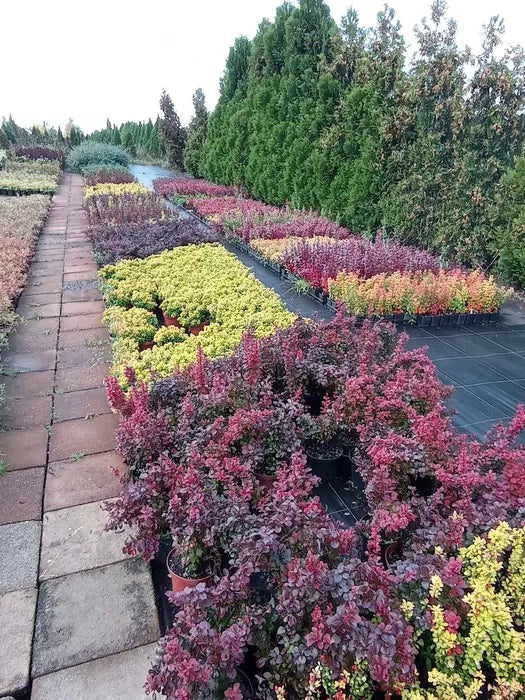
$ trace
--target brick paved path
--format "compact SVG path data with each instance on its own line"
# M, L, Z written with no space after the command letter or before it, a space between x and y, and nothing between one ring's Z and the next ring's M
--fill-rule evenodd
M0 627L3 641L0 645L0 696L28 689L26 696L40 700L99 700L103 698L144 699L142 687L159 632L149 568L141 561L127 558L121 553L125 533L106 533L102 501L118 494L118 482L111 467L124 468L114 450L116 418L109 410L102 381L107 372L110 348L107 332L101 321L103 301L95 282L96 269L86 231L81 177L65 175L41 237L17 311L25 320L11 336L10 348L3 359L7 400L3 411L5 432L0 433L0 454L7 464L7 474L0 478Z

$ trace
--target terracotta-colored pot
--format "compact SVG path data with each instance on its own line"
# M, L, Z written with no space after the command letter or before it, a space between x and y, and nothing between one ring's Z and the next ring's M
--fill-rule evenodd
M166 326L173 326L179 328L181 328L181 324L179 322L177 317L172 317L163 312L163 316L164 320Z
M152 339L152 341L145 341L139 342L139 351L143 351L148 349L152 349L155 345L155 343Z
M206 321L196 326L190 327L189 332L190 330L190 334L194 335L198 335L205 327L209 325L209 321Z
M196 579L186 578L181 576L171 569L170 562L172 555L177 550L172 549L168 555L166 563L171 579L172 585L172 590L175 592L180 592L188 588L194 588L200 583L207 583L212 579L212 575Z
M268 492L272 490L277 480L277 475L259 474L256 473L255 476L258 483L260 487L262 492Z

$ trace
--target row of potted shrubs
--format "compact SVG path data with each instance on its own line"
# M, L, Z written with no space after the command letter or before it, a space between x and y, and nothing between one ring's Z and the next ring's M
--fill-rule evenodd
M525 449L514 444L525 424L523 408L509 427L497 426L485 444L456 433L443 402L451 392L438 381L435 368L421 349L409 351L390 323L365 321L360 329L342 308L329 323L298 319L262 339L249 330L227 356L208 359L197 341L196 360L162 378L143 379L131 366L106 381L111 404L120 415L116 444L129 469L119 498L109 504L110 527L132 526L127 551L150 559L165 551L173 579L174 623L161 641L147 681L147 692L178 700L224 698L321 699L401 697L411 700L463 699L469 697L519 698L525 687L524 655ZM106 269L118 333L133 333L152 312L161 326L154 334L180 336L182 329L175 325L156 289L148 287L152 260L160 266L176 252L183 260L195 250L219 250L215 245L182 247L147 260L128 260ZM316 493L320 479L329 479L366 503L367 516L351 528L329 517ZM115 228L129 226L118 203L118 216L102 223ZM117 256L126 247L124 227L115 247L102 248ZM180 282L180 265L173 265L168 274ZM216 290L217 303L230 292L228 286ZM147 195L112 196L112 202ZM354 456L341 461L341 450Z
M234 254L228 252L218 243L202 243L181 246L144 259L122 260L99 271L105 296L110 306L104 317L115 340L113 373L125 382L125 367L132 366L140 378L149 379L151 375L164 376L171 374L174 369L196 361L199 347L210 358L226 355L242 340L243 334L250 326L259 337L273 333L276 327L285 327L294 321L294 316L287 311L275 293L262 285Z
M486 322L513 292L497 285L492 277L488 277L479 270L472 272L459 268L443 268L438 258L422 250L383 238L379 232L374 241L355 234L314 213L275 207L243 197L233 189L198 180L161 179L154 182L155 191L191 209L208 221L219 231L269 264L274 270L291 278L301 291L311 291L322 303L343 303L352 314L388 317L398 316L395 320L424 323L422 317L435 316L434 323L457 322L460 316L469 315L469 321Z
M0 169L0 195L8 195L53 194L58 188L62 172L60 160L19 158L9 156Z
M109 399L120 415L117 446L130 470L119 499L108 505L111 527L132 526L127 551L151 559L167 543L173 547L168 558L174 584L170 599L176 605L173 626L161 641L146 687L169 698L358 698L401 697L412 700L521 697L524 689L525 535L525 448L514 443L525 424L523 407L508 428L497 426L485 444L455 432L443 402L450 391L438 381L435 368L422 349L408 351L392 325L365 321L361 329L341 310L331 323L300 320L262 340L248 332L231 357L208 361L201 352L197 362L147 386L129 368L125 390L115 378L107 379ZM338 477L356 492L363 488L369 516L350 528L330 518L316 495L315 456L340 453L339 445L352 446L354 467L347 461Z

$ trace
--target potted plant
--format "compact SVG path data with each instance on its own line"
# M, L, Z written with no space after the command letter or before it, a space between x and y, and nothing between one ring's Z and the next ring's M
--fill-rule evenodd
M155 334L154 339L155 344L160 346L172 343L177 343L184 342L188 337L182 328L171 325L172 326L163 326L158 329Z
M166 326L174 326L180 329L181 325L178 318L182 311L181 300L171 297L165 299L161 302L160 306L163 316L164 322Z
M209 571L213 571L212 557L206 558L199 560L200 550L192 549L186 553L185 559L179 552L179 548L173 547L166 558L166 564L171 580L173 592L179 592L196 586L200 583L209 583L212 578L212 573L207 573L203 576L199 575Z

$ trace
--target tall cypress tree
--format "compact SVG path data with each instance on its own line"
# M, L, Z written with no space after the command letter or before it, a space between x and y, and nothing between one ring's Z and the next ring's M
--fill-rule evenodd
M185 132L181 125L180 120L176 112L171 98L165 89L163 89L160 100L160 107L163 114L163 118L160 124L160 129L163 140L166 153L170 165L179 170L183 170L183 156L185 141Z
M198 88L193 95L192 99L195 113L189 125L188 129L186 147L184 153L184 165L187 171L196 176L202 176L204 172L203 163L203 159L204 145L206 138L209 117L205 102L205 96L201 88Z

